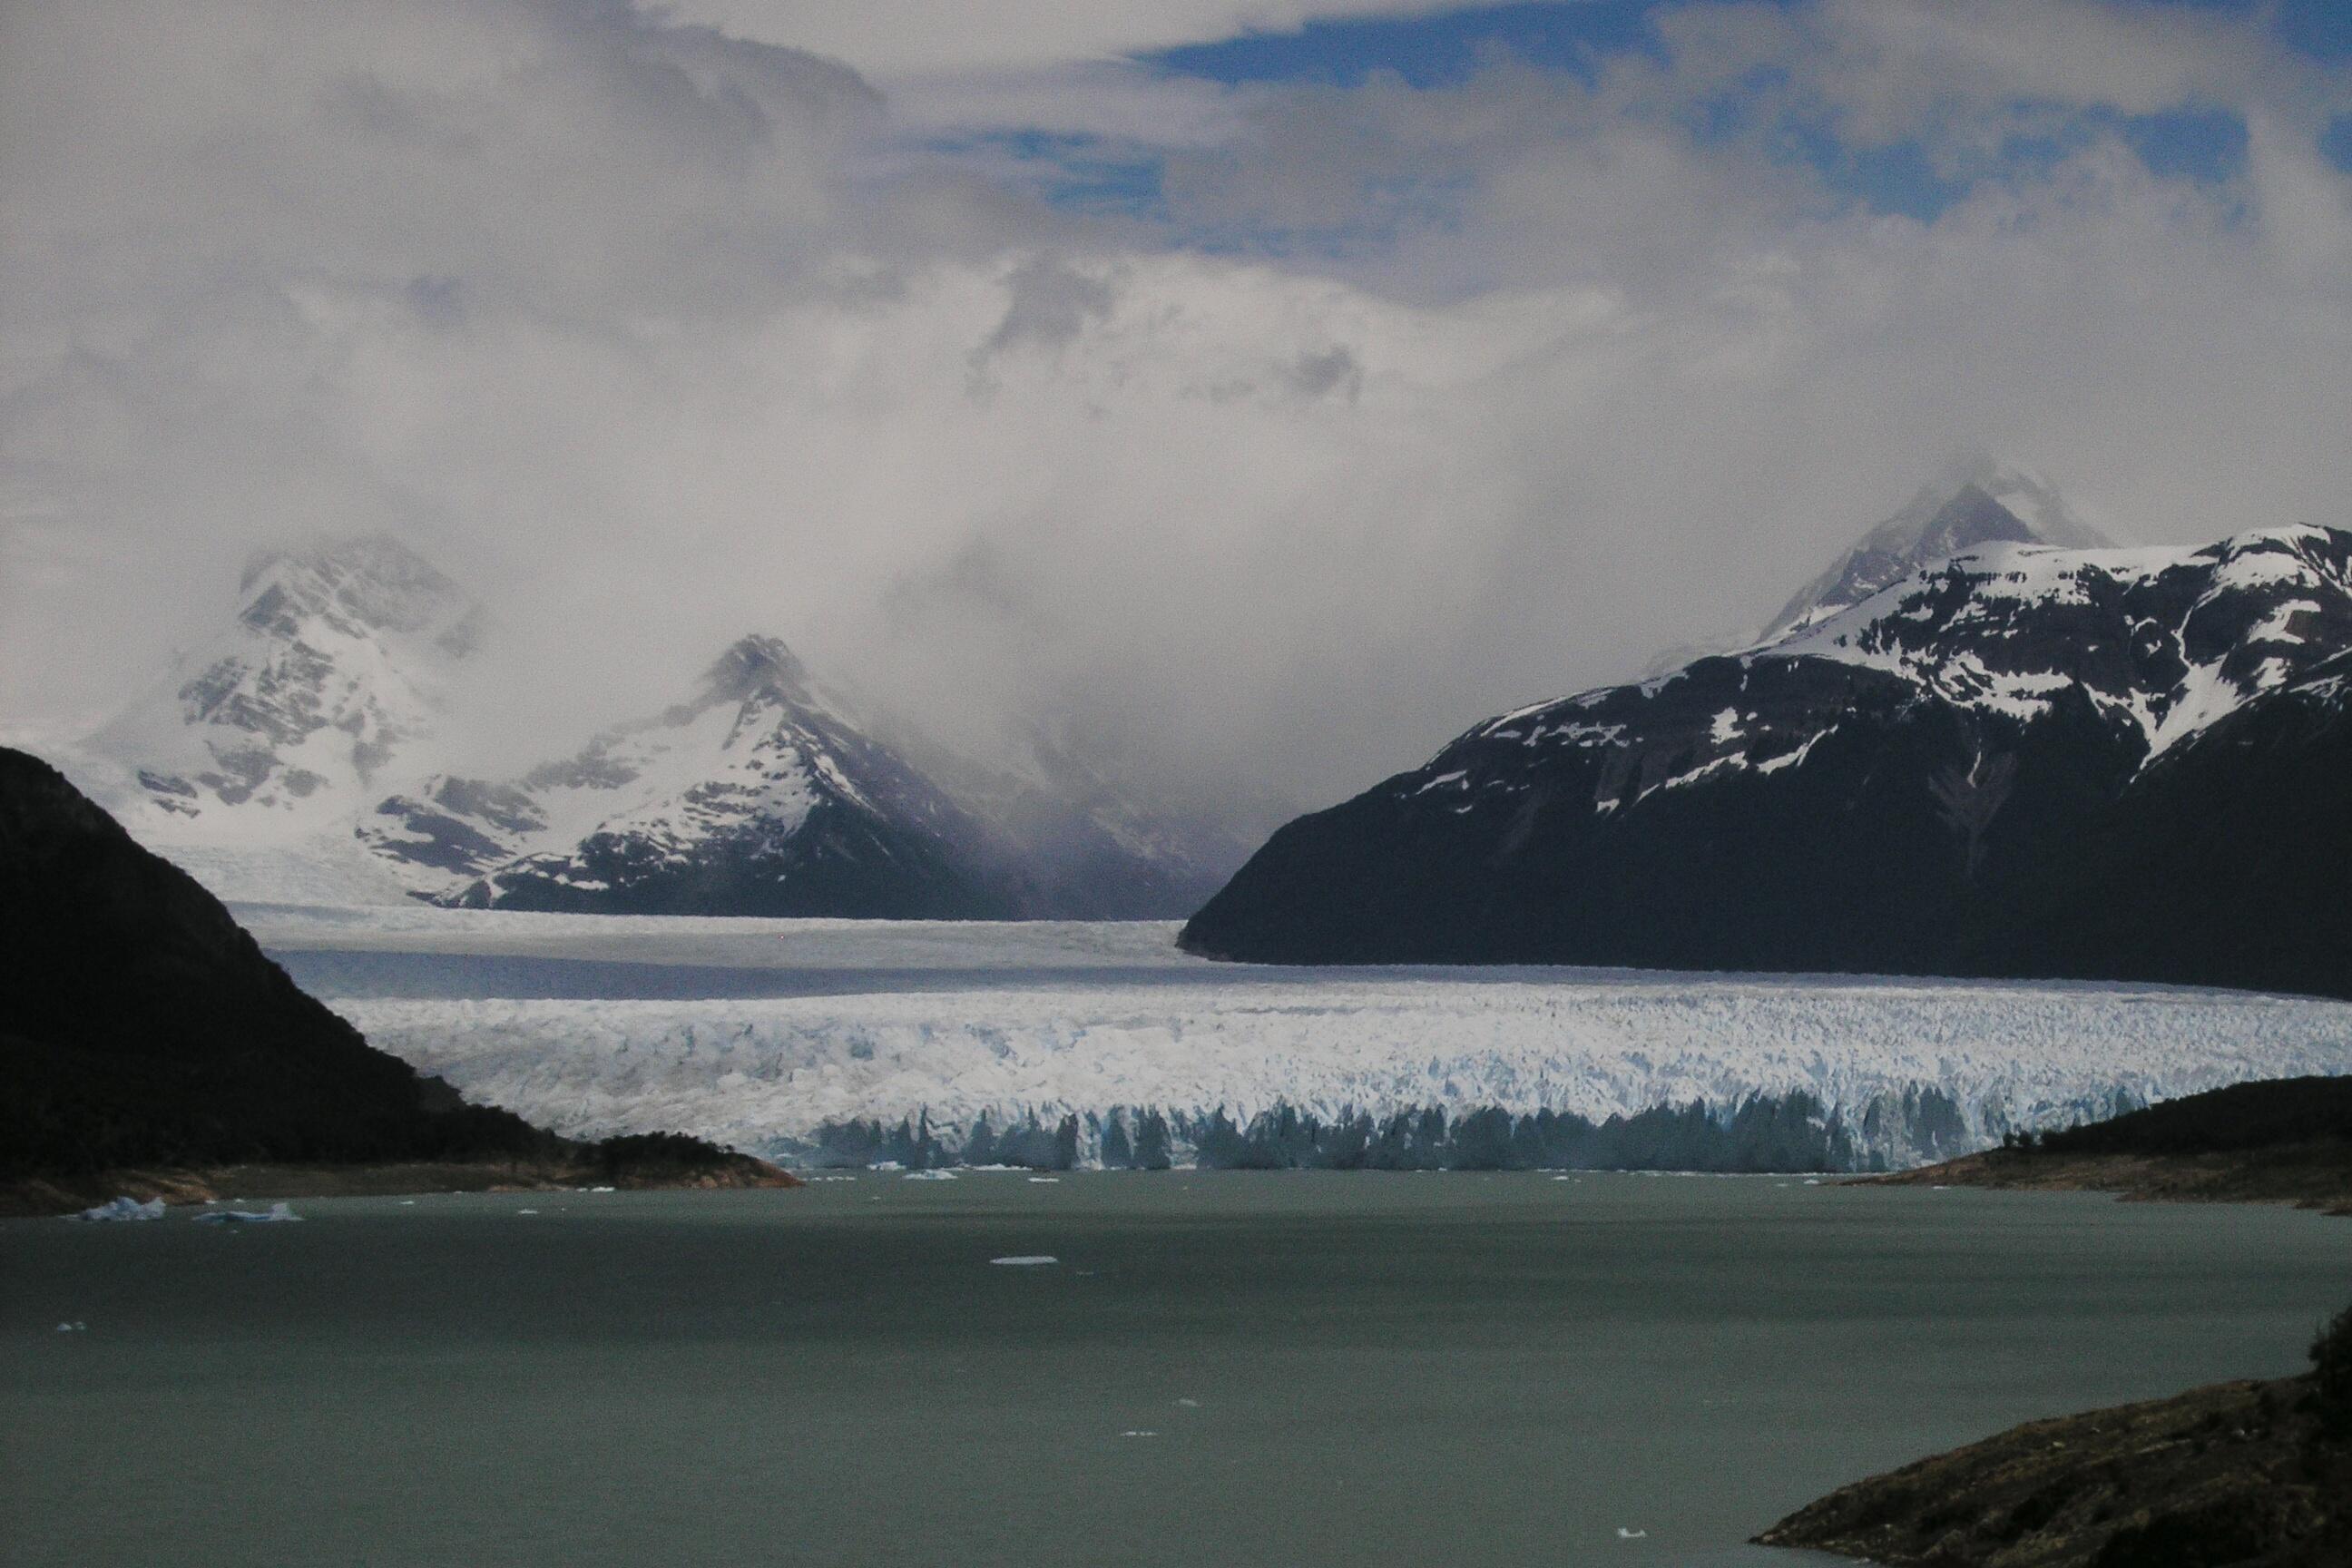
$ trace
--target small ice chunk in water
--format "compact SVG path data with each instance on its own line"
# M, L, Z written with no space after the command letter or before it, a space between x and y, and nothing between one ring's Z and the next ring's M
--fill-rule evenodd
M516 1211L519 1215L536 1215L541 1212L534 1208L525 1207Z
M86 1321L75 1321L68 1322L59 1322L57 1326L56 1331L60 1333L86 1331L87 1327Z
M195 1223L239 1222L244 1223L299 1223L300 1216L293 1213L289 1203L282 1201L274 1204L268 1211L254 1211L229 1209L195 1215Z
M1160 1435L1154 1430L1145 1429L1129 1429L1120 1433L1123 1438L1155 1438Z
M1048 1176L1033 1176L1026 1179L1033 1184L1058 1184L1059 1178Z
M994 1266L1013 1267L1035 1267L1054 1265L1058 1262L1057 1258L1050 1255L1013 1255L991 1258L990 1263Z
M947 1170L925 1170L907 1173L901 1179L908 1181L953 1181L958 1179L954 1173Z
M1627 1527L1619 1526L1616 1533L1620 1540L1639 1540L1646 1538L1646 1530L1633 1530Z
M1185 1408L1200 1408L1200 1403L1196 1400L1187 1397L1183 1397L1174 1401L1178 1406Z
M69 1217L87 1222L129 1222L158 1220L164 1216L165 1205L160 1197L141 1202L127 1195L120 1195L107 1203L93 1206Z

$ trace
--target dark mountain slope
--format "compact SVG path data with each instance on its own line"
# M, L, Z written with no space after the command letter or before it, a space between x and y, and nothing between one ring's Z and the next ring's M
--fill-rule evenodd
M0 1177L78 1172L135 1163L186 1164L251 1161L347 1162L475 1155L530 1148L545 1137L509 1113L464 1105L453 1091L374 1048L267 960L218 901L176 868L144 849L47 764L19 752L0 748Z
M2352 651L2229 715L2151 765L2062 853L2027 860L1978 902L1965 965L1988 972L2125 978L2298 991L2352 997Z
M2343 994L2352 964L2342 913L2344 801L2352 800L2332 658L2352 645L2352 534L2299 528L2242 536L2197 551L2074 552L2000 543L1928 568L1793 635L1736 656L1702 658L1664 678L1520 710L1472 729L1422 768L1281 830L1184 928L1184 945L1209 955L1273 962L1541 962L1701 968L2110 975L2270 985Z

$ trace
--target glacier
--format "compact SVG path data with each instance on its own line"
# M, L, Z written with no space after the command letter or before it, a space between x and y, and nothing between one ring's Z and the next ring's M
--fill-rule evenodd
M2297 996L2148 985L1494 966L1300 968L1216 963L1178 951L1172 922L927 922L655 918L255 905L237 911L274 957L380 1046L461 1089L574 1137L678 1130L793 1163L1127 1163L1153 1121L1172 1163L1291 1163L1282 1152L1325 1147L1306 1131L1443 1114L1456 1133L1497 1112L1495 1137L1538 1115L1602 1131L1652 1119L1654 1136L1545 1144L1608 1152L1601 1163L1640 1164L1672 1148L1679 1163L1742 1169L1742 1159L1663 1128L1811 1127L1804 1154L1762 1161L1780 1169L1906 1165L1987 1146L2013 1131L2049 1128L2249 1079L2352 1073L2352 1005Z

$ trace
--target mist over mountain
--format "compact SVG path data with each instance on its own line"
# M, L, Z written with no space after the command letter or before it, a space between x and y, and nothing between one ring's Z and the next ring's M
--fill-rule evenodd
M2106 548L2112 542L2078 518L2048 482L1979 453L1955 459L1940 480L1925 487L1900 512L1874 529L1797 594L1762 630L1759 640L1769 641L1860 603L1916 571L1983 545L2000 543L2039 543L2079 549Z

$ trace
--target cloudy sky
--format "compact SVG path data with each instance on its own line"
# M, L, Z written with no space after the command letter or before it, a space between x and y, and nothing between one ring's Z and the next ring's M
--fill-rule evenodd
M1330 800L1410 764L1484 713L1636 672L1660 647L1745 630L1958 450L1984 447L2042 471L2112 534L2154 543L2301 520L2352 526L2352 9L2330 0L2210 5L2144 0L1592 0L1465 8L1351 0L391 0L376 5L6 0L0 16L0 730L61 736L94 721L220 626L246 553L277 540L393 530L478 588L499 617L489 733L524 752L660 703L732 636L756 627L950 734L1052 714L1190 799Z

